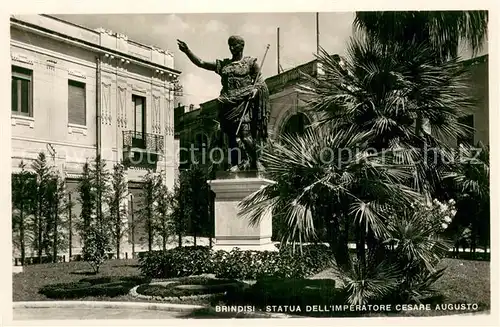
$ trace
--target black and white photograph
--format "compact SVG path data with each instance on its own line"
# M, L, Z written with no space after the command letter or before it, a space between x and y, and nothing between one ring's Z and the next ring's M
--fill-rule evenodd
M188 319L261 319L330 318L385 318L454 318L459 320L498 318L492 307L490 258L494 223L490 224L490 135L490 74L489 56L493 15L488 8L460 10L318 10L312 6L310 11L262 12L218 12L80 13L10 13L10 56L11 102L8 169L8 192L3 230L11 229L12 279L12 322L87 321Z

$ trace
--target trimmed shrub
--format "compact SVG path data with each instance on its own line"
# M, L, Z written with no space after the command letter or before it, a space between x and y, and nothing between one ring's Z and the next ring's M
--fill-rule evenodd
M309 276L319 272L328 267L331 258L331 254L326 246L313 246L303 246L301 252L299 248L284 247L280 248L278 252L264 251L242 251L236 248L230 252L219 251L214 254L213 259L215 268L214 272L217 277L222 278L245 279L258 279L264 277L297 278Z
M137 288L137 293L150 296L171 297L194 296L199 295L203 295L225 293L229 291L234 292L242 288L243 287L242 283L234 280L224 279L217 279L201 277L190 277L186 278L182 278L165 285L149 284L142 285ZM190 289L189 286L196 286ZM182 287L186 285L187 287Z
M139 258L140 271L143 275L154 278L167 278L180 277L210 273L213 271L213 267L211 259L210 250L208 247L196 247L179 247L165 251L158 251L142 254Z
M49 298L58 299L74 299L78 298L103 296L114 297L127 294L134 286L149 282L149 278L137 277L101 277L99 278L83 279L78 282L47 285L41 288L39 292Z
M171 278L210 273L214 273L217 278L236 279L258 279L264 277L296 278L309 276L323 270L329 266L332 256L327 246L319 245L308 245L302 247L302 251L298 248L284 247L275 252L269 251L242 251L236 248L230 252L222 251L212 251L207 247L186 247L171 249L164 252L153 252L144 254L139 258L141 274L154 278Z

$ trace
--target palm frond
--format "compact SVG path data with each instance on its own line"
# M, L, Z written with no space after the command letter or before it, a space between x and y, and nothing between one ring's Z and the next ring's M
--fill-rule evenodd
M405 43L409 40L430 44L434 48L439 51L439 56L444 59L456 56L460 39L465 41L474 54L481 50L487 37L488 23L488 11L421 11L417 12L413 11L396 12L392 11L380 11L378 12L357 12L354 22L355 28L359 31L364 31L371 37L380 40L384 43Z
M348 295L348 303L352 305L363 305L388 295L395 291L398 287L400 278L400 271L396 266L385 261L378 264L371 262L365 265L357 260L353 259L350 263L347 269L334 265L333 269L336 276L342 281L343 287Z

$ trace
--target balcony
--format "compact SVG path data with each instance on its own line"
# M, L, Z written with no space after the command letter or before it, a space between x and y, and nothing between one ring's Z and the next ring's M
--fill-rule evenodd
M164 153L164 137L161 135L131 131L123 131L123 156L125 164L147 168L155 168L158 160L158 156Z

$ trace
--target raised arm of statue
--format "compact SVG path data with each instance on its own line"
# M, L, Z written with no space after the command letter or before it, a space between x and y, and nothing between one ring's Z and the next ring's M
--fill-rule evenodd
M216 70L216 63L214 62L210 62L204 61L198 57L189 49L187 44L181 40L177 40L178 46L180 51L186 54L186 55L190 60L192 63L199 67L207 70L214 71Z

